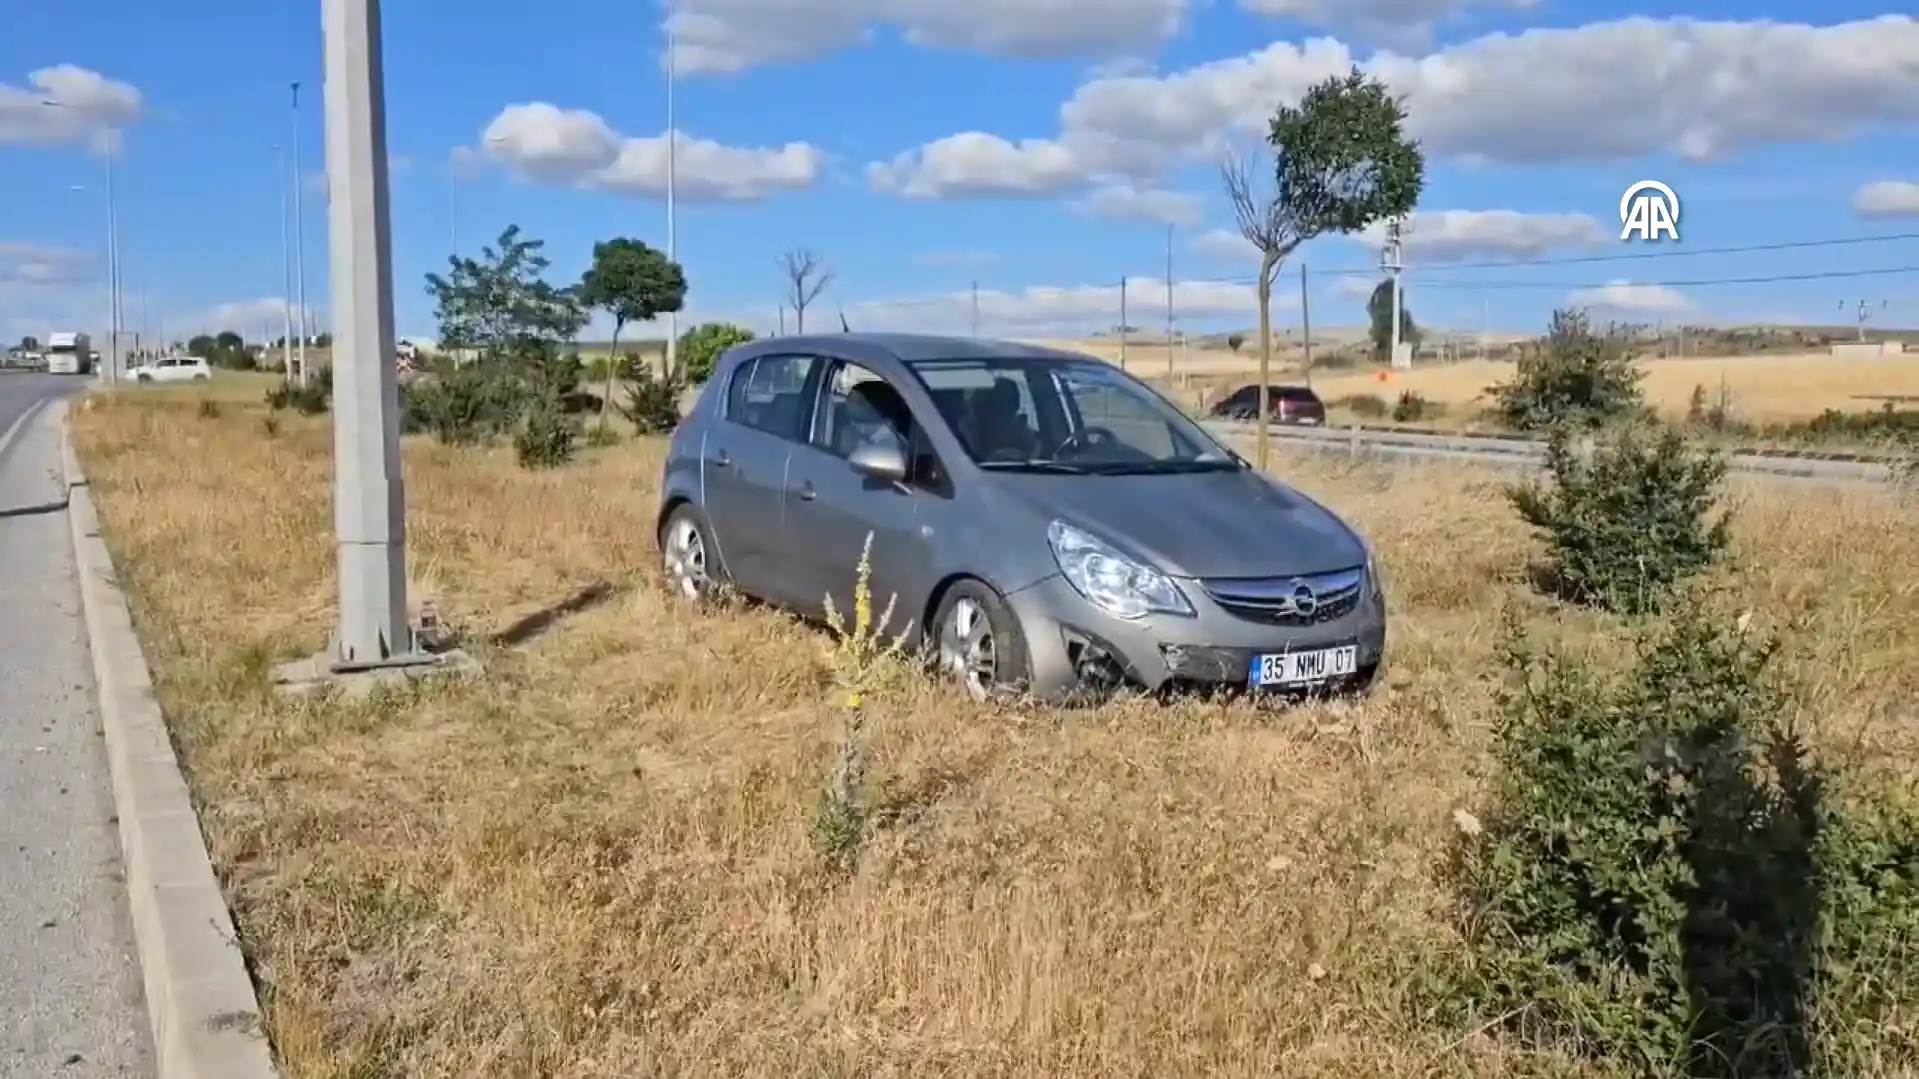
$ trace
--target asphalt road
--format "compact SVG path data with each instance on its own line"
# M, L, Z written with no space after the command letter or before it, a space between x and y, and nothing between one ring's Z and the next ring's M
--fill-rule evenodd
M77 389L80 380L70 376L0 374L0 1079L86 1079L154 1075L154 1063L124 891L118 832L75 575L56 425L50 424L42 405Z

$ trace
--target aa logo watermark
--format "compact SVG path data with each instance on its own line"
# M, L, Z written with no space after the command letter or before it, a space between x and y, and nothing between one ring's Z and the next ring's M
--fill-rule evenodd
M1623 227L1620 236L1622 241L1637 237L1640 241L1654 242L1664 236L1674 241L1680 240L1677 228L1680 215L1680 202L1671 187L1659 181L1643 180L1630 186L1620 200L1619 212Z

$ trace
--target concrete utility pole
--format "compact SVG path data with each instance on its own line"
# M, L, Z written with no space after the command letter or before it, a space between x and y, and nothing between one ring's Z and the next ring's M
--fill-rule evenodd
M1312 342L1308 286L1308 267L1303 261L1300 268L1300 293L1302 309L1302 333L1304 374L1308 386L1310 387L1313 367Z
M1128 279L1123 275L1119 283L1119 307L1120 315L1118 360L1120 368L1125 371L1128 365L1128 340L1130 333L1128 322Z
M1403 223L1396 219L1388 223L1388 241L1381 254L1381 268L1390 276L1392 307L1391 314L1391 350L1389 361L1393 368L1411 367L1409 356L1403 363L1401 357L1402 331L1402 299L1400 279L1403 268Z
M295 252L295 270L298 341L297 349L298 383L303 386L307 384L308 378L307 342L308 332L305 279L306 265L304 250L305 218L303 208L304 177L302 171L300 150L299 97L300 81L291 82L292 104L292 138L293 192ZM329 99L334 95L330 82L325 91Z
M442 659L420 652L408 619L405 543L405 505L399 442L387 161L379 0L324 0L324 106L329 203L331 286L336 331L334 355L335 508L338 555L339 622L333 655L316 674L320 677L426 666Z
M670 17L666 24L666 100L667 144L666 211L667 219L667 254L669 261L677 263L676 190L677 159L676 94L677 70L677 47ZM678 315L675 310L668 315L668 334L664 354L665 375L677 374Z
M116 181L117 131L109 130L104 140L105 190L107 205L107 252L110 313L109 350L106 370L102 374L107 385L116 385L119 379L120 365L119 342L122 330L121 257L118 222ZM69 107L65 102L44 97L38 102L42 107L64 109ZM85 190L77 184L73 190Z

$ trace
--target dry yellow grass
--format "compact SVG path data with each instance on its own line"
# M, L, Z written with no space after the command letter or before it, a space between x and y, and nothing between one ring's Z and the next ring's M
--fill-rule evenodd
M1481 790L1487 770L1490 659L1500 607L1515 603L1538 630L1609 648L1617 631L1529 597L1518 578L1532 543L1498 499L1503 478L1453 466L1410 472L1282 456L1282 471L1362 524L1380 548L1397 612L1389 679L1370 700L1277 710L1238 703L1125 704L1084 712L976 708L941 688L906 679L869 701L882 827L850 880L823 871L807 833L841 730L825 636L760 609L699 614L668 600L654 576L653 518L658 446L629 442L547 475L518 470L509 454L407 445L412 587L467 633L488 674L363 702L279 700L265 688L269 661L320 647L334 599L327 426L291 417L268 439L257 411L229 404L213 417L173 394L85 401L74 427L267 1008L269 1028L289 1079L626 1076L1379 1077L1516 1074L1513 1051L1412 1026L1398 1000L1407 958L1450 932L1435 869L1455 809ZM1776 487L1742 492L1733 596L1767 622L1801 618L1789 647L1800 709L1820 749L1906 770L1918 766L1919 532L1912 511L1874 491ZM611 597L537 628L545 612L607 586Z
M1684 414L1696 387L1703 387L1711 400L1725 388L1735 414L1754 424L1783 423L1813 418L1828 409L1851 412L1879 409L1878 396L1919 396L1919 357L1872 360L1838 358L1825 353L1772 356L1649 360L1639 364L1646 375L1641 385L1649 403L1675 416ZM1325 399L1373 393L1390 401L1403 391L1414 391L1435 402L1456 406L1454 420L1470 417L1471 406L1489 403L1485 388L1511 380L1512 363L1473 361L1391 372L1384 382L1372 371L1343 374L1315 374L1314 386Z

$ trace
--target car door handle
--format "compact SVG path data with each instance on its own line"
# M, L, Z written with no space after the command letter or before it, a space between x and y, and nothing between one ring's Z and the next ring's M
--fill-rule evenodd
M708 459L709 463L715 467L722 468L730 467L732 461L730 456L725 450L719 450L711 454Z
M803 481L793 490L799 499L806 501L811 501L817 498L818 490L808 481Z

